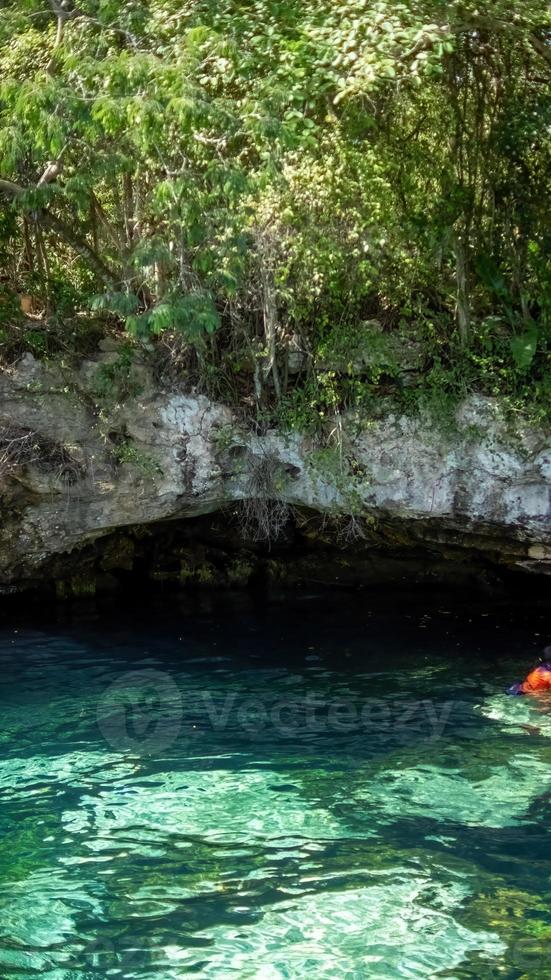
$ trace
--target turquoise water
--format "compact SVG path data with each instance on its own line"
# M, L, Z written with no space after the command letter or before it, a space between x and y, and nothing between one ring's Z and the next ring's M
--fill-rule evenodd
M435 604L424 608L348 599L340 594L280 601L255 609L242 600L182 605L139 602L137 610L65 613L65 623L14 615L0 632L0 661L3 681L0 747L0 976L5 980L43 976L47 980L226 978L491 978L551 978L551 853L548 834L551 814L551 700L506 698L502 688L520 678L551 638L551 622L542 612Z

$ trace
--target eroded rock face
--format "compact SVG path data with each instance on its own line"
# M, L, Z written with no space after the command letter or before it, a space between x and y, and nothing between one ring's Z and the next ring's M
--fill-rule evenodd
M262 437L242 429L230 409L198 395L156 391L145 365L137 365L135 383L105 406L98 397L98 376L117 354L108 352L86 362L79 371L44 365L26 354L12 371L0 375L0 584L5 588L41 579L56 556L69 555L119 528L144 526L211 513L241 499L280 500L292 507L322 514L349 516L366 527L372 547L397 547L402 536L410 549L418 546L444 558L450 548L476 552L493 562L537 573L551 571L551 437L520 425L513 434L506 426L496 401L474 396L460 407L453 436L441 434L429 420L406 418L390 411L382 419L359 426L345 421L338 437L321 450L306 436L271 431ZM37 456L22 456L8 434L16 432L36 433ZM49 462L40 457L40 446L49 446Z

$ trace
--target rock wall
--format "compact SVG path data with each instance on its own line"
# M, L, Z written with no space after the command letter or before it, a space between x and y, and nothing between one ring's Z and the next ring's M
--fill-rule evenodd
M113 535L116 529L147 527L168 521L182 521L217 512L242 500L247 533L254 538L284 530L285 521L297 515L317 515L321 530L336 527L335 546L352 553L357 545L371 554L417 552L440 559L476 554L496 566L541 574L551 571L551 437L518 423L513 432L502 418L498 401L473 396L459 408L453 432L443 433L429 419L405 417L388 408L377 421L337 420L326 446L319 447L309 436L271 431L262 436L246 430L228 407L208 401L204 396L171 391L159 393L146 364L134 363L125 375L123 388L102 401L101 391L113 381L118 352L109 349L75 369L36 361L29 353L0 377L0 584L5 592L59 575L65 561L75 563L87 547Z

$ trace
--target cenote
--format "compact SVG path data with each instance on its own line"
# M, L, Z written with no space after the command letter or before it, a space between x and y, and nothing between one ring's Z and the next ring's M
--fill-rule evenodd
M226 978L548 978L551 974L551 858L547 837L551 813L551 705L543 698L507 698L504 687L522 676L550 639L551 624L545 607L468 600L381 598L330 592L281 597L257 604L247 597L207 596L140 601L132 608L66 607L62 613L14 611L2 623L0 971L3 980L41 976L47 980Z

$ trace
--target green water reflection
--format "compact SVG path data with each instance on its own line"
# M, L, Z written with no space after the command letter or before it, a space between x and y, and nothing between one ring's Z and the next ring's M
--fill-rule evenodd
M413 610L399 616L350 607L345 626L330 616L325 598L256 612L244 608L147 613L37 628L5 626L0 642L3 681L0 770L0 975L7 980L40 976L47 980L225 978L340 978L503 977L542 980L551 976L551 857L548 834L551 805L551 702L508 698L501 692L533 658L538 641L524 622L510 628L506 653L494 637L500 617L467 620L463 611L434 611L429 623ZM140 690L139 674L150 679Z

